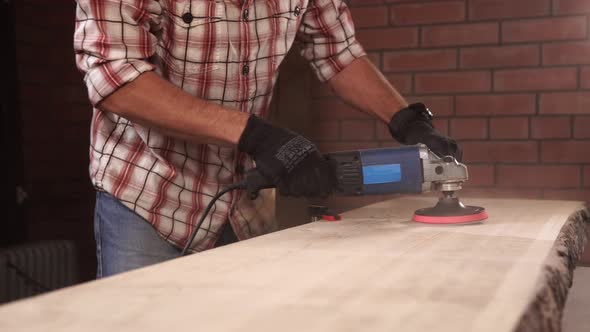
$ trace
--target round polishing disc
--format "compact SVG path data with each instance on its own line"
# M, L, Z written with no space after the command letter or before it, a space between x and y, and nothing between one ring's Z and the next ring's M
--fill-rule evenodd
M465 207L480 211L475 213L466 215L448 216L421 215L422 210L430 210L426 209L417 210L414 215L412 219L417 222L423 223L434 224L465 224L478 223L487 219L488 215L484 209L480 207L469 206Z
M467 224L480 222L488 218L488 215L483 207L471 206L465 206L457 197L451 196L446 196L438 200L440 201L433 207L420 209L416 211L413 217L414 221L422 223L435 224Z

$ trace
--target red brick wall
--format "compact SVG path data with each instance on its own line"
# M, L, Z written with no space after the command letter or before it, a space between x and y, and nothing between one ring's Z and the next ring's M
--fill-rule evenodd
M75 2L66 0L52 1L23 0L15 2L15 13L19 102L22 124L25 188L28 194L25 210L28 240L67 239L75 241L79 250L82 278L93 278L95 266L92 215L94 198L88 175L88 158L89 128L92 109L89 105L81 74L77 70L74 62L73 41Z
M376 0L351 0L351 6L357 29L357 34L373 61L410 101L425 101L436 115L436 127L460 141L471 175L467 191L477 194L494 196L590 200L590 65L590 49L588 15L590 11L590 0L444 0L432 1ZM392 141L384 125L335 100L326 86L315 86L313 107L315 139L323 150L390 146Z

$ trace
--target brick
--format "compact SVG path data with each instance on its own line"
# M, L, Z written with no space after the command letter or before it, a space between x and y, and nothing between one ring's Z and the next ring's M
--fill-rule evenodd
M363 5L382 4L388 2L384 0L349 0L348 3L349 7L353 8L359 6L359 5Z
M579 116L574 118L574 137L576 138L589 139L590 137L590 116Z
M328 83L323 83L316 79L312 79L314 80L311 80L311 92L313 97L320 97L335 96L333 92L333 91Z
M356 28L375 27L388 25L388 14L387 7L383 6L375 6L373 7L361 7L351 8L351 12L354 22Z
M69 156L65 156L69 162L65 163L60 162L56 163L48 163L40 167L37 165L30 165L28 168L33 171L26 175L28 182L34 184L43 181L55 183L55 179L59 179L64 182L70 182L85 181L87 177L88 160L83 150L72 151L74 152ZM45 142L35 142L37 143L26 145L30 148L34 149L49 148ZM71 144L65 144L68 148ZM89 143L87 140L86 144L88 147Z
M494 91L531 91L556 90L577 89L577 70L574 68L544 68L542 69L526 69L502 70L494 72Z
M580 71L580 85L582 89L590 89L590 67L582 67Z
M482 197L489 198L512 199L538 199L542 198L542 189L528 189L512 188L508 189L490 188L466 188L461 190L459 194L463 197Z
M469 165L468 172L469 178L466 184L469 187L486 186L490 186L494 185L494 166L488 165Z
M84 195L79 195L78 198L66 197L61 197L47 190L41 190L34 192L29 192L30 195L27 201L27 211L26 220L28 227L28 237L30 241L35 241L30 237L36 237L42 240L61 238L67 238L82 242L91 240L90 238L86 239L87 233L91 233L91 228L82 226L79 220L87 220L92 217L91 213L87 212L92 210L92 194L91 196L92 189L87 189ZM58 197L62 200L57 199L49 201L49 199L41 200L33 198L34 196L39 197ZM87 252L88 259L92 258L91 252ZM54 216L61 216L57 221Z
M424 24L448 22L457 22L464 21L466 16L464 1L453 1L449 2L437 2L410 4L396 5L391 7L390 14L392 24L399 25Z
M383 69L386 71L414 71L435 70L454 69L457 65L457 50L418 50L416 51L408 51L388 52L383 55L384 62Z
M25 98L21 101L29 101L34 98L37 103L39 97L43 98L47 95L49 95L49 100L53 102L57 102L89 105L86 88L83 83L75 83L77 84L68 83L64 81L64 83L59 85L57 84L49 85L51 84L37 85L25 85L21 86L24 91L21 92L21 96Z
M555 14L569 14L586 13L590 13L590 0L554 0L554 10Z
M569 116L545 116L543 117L533 117L531 121L531 137L535 139L567 138L571 137L571 120Z
M529 121L527 117L503 117L501 118L494 118L490 119L490 139L525 139L529 137Z
M518 42L539 41L562 40L581 39L587 37L587 22L586 17L579 16L577 17L549 18L506 22L502 24L502 42Z
M546 142L542 142L542 161L545 162L572 163L590 163L590 153L586 153L590 150L590 141L550 141Z
M329 206L331 210L337 213L341 213L383 201L390 200L396 197L399 197L399 195L394 194L392 195L374 195L352 196L331 195L325 199L314 198L311 202L323 206Z
M21 63L17 69L19 82L26 83L32 83L42 85L47 85L47 83L55 79L55 77L60 77L61 84L76 85L82 85L82 76L79 71L77 71L74 62L67 61L69 65L51 65L46 63L44 64L27 64ZM66 62L63 59L62 62Z
M436 118L434 119L433 120L433 124L434 128L442 134L445 135L449 135L449 120L445 118Z
M418 94L441 93L474 92L480 92L489 91L491 88L491 76L489 72L480 71L476 72L454 72L432 73L419 74L415 75L415 90Z
M498 44L499 26L497 23L477 23L475 24L460 24L440 26L428 26L422 28L422 46L429 47L463 45Z
M408 102L413 103L420 102L425 104L433 113L435 117L446 116L450 116L454 114L453 105L453 98L449 96L412 96L407 98Z
M561 190L556 189L554 190L545 190L543 199L560 200L573 200L577 201L590 202L590 190L569 189L565 189ZM586 262L590 262L590 255L586 254ZM588 245L586 251L589 248Z
M402 94L408 94L412 93L413 87L413 80L411 74L390 74L386 76L387 80Z
M479 95L457 96L456 99L456 114L469 116L473 115L482 116L486 115L490 116L501 115L506 115L535 114L536 98L534 94L503 94L501 95Z
M540 53L538 45L519 45L517 46L487 47L471 48L462 49L460 53L460 64L461 68L486 68L513 67L534 66L540 64Z
M393 139L386 124L380 121L379 120L376 124L376 138L379 140L383 140L388 141Z
M312 137L314 141L336 140L339 138L339 134L340 128L339 121L330 120L328 121L312 121L311 126L312 133Z
M322 98L324 99L314 100L311 105L312 109L312 114L313 118L330 120L341 119L356 119L363 120L371 119L370 116L346 104L337 98Z
M590 92L564 92L562 93L549 93L541 94L540 101L540 114L590 114Z
M16 44L16 54L19 64L45 65L58 66L63 66L67 63L73 63L75 59L72 55L72 49L62 49L54 44L42 45L37 45L26 39L22 44ZM83 75L79 73L80 80L82 79ZM53 30L49 30L50 34L55 32ZM43 54L43 57L39 57L38 54ZM69 41L71 44L71 35ZM43 36L37 37L42 38Z
M47 163L60 163L66 160L74 160L77 158L86 158L88 150L88 139L81 139L77 141L71 141L66 144L60 145L58 149L54 143L55 142L37 142L35 145L23 150L23 158L26 165L31 165L30 168L39 167L49 167L42 164Z
M538 16L543 16L550 13L550 0L476 0L469 0L469 18L472 20L482 20L504 18L512 18Z
M481 162L485 163L494 162L535 162L538 160L537 143L533 141L510 142L506 141L496 141L494 142L463 142L461 143L464 153L464 160L466 163Z
M368 149L375 148L379 147L379 143L375 141L349 141L347 142L318 142L317 145L318 149L323 153L330 152L346 151L362 149Z
M462 139L483 139L487 138L488 133L487 128L487 119L483 118L458 118L450 120L450 133L453 138L461 140Z
M90 130L89 122L82 125L77 125L73 123L65 123L56 121L46 122L36 120L32 120L35 122L29 122L24 124L21 135L24 144L30 144L45 143L49 141L62 145L72 142L80 141L82 137L85 139L88 137ZM66 130L55 130L56 127L63 127L68 129ZM88 139L85 143L89 143Z
M58 4L60 2L55 1L53 6L41 6L38 2L21 3L17 6L14 6L15 10L15 16L17 20L25 20L33 15L39 17L39 20L35 22L35 26L48 28L50 30L62 26L60 27L68 26L75 15L76 6L63 7Z
M49 89L40 89L39 86L31 84L20 84L18 91L18 98L19 102L27 104L42 105L51 104L54 99Z
M28 102L21 101L20 105L21 111L21 118L23 122L28 124L37 123L44 125L55 123L56 126L68 126L75 125L87 126L90 124L92 113L92 107L88 104L82 104L60 103L56 102L52 103L45 103L41 105L37 102L26 101ZM39 112L40 107L49 108L60 111L50 112Z
M585 187L590 187L590 165L586 165L585 167L584 165L583 175L584 181L583 183Z
M546 166L498 165L497 170L498 187L519 187L542 188L566 188L579 187L580 181L580 166Z
M72 41L73 25L58 27L60 26L42 27L42 26L26 24L26 19L16 17L15 28L15 36L17 43L17 48L30 46L37 47L42 46L46 48L54 47L53 54L48 54L50 57L57 53L65 52L66 48L64 47L67 45L71 47ZM73 15L67 20L71 22Z
M551 43L543 45L543 64L547 65L590 64L590 42L565 42L563 43Z
M378 140L382 140L387 141L393 140L387 126L383 122L379 121L376 125L376 136ZM449 120L446 118L438 118L438 117L433 120L434 129L435 128L441 133L448 136L449 130Z
M55 183L55 179L58 178L62 181L67 182L82 182L79 184L86 184L87 173L86 171L88 164L87 153L89 142L85 140L86 147L82 147L81 144L76 144L68 143L63 146L67 148L74 147L69 155L67 152L62 153L63 155L68 161L67 163L52 163L49 165L46 164L42 166L37 165L33 165L27 168L35 171L26 175L30 179L42 179L48 182ZM37 149L46 148L48 144L44 143L36 143L30 146ZM30 181L34 183L36 181Z
M391 49L410 48L418 46L418 32L417 28L381 28L379 29L361 29L356 32L357 37L366 50L385 49Z
M381 53L379 52L367 52L367 57L373 65L374 65L378 68L381 69Z
M366 140L372 140L376 138L375 131L375 120L345 120L341 122L341 131L340 135L341 139L346 140L353 140L357 141Z
M581 88L586 90L590 89L590 67L584 67L580 68L580 86L583 87Z
M392 139L389 140L386 140L381 142L380 141L378 146L381 148L399 147L400 147L403 145L399 143Z

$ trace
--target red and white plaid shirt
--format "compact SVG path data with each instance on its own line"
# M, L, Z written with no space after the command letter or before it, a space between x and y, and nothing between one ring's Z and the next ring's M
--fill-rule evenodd
M162 77L192 95L224 107L265 117L278 73L278 67L296 38L302 40L302 52L321 81L327 81L355 59L365 54L355 37L350 12L342 0L228 0L222 1L200 0L78 0L74 43L78 68L84 72L91 102L94 106L122 86L145 72L154 70ZM162 238L179 247L184 246L191 232L211 198L225 186L240 181L244 170L253 166L250 158L233 148L193 143L163 135L155 130L135 124L115 114L94 108L91 131L90 176L95 187L111 194L154 226ZM250 201L238 192L226 195L217 202L198 232L192 247L196 252L213 247L224 223L229 220L238 238L244 239L276 230L275 222L261 218L256 208L261 202Z

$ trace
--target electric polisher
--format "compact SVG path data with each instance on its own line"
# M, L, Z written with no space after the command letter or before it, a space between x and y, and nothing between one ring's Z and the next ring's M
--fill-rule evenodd
M334 161L337 182L335 186L335 193L342 195L381 195L401 193L422 193L432 191L441 191L443 195L435 206L417 210L412 219L417 222L433 224L463 224L480 222L488 218L485 208L474 206L466 206L455 196L455 192L461 189L464 182L468 180L468 174L467 167L450 156L441 158L432 152L423 144L411 146L405 146L397 148L386 148L330 153L326 155ZM225 188L211 199L180 255L186 255L200 227L216 201L227 192L237 189L244 189L251 199L255 199L260 190L274 187L273 183L266 178L255 168L248 172L244 181Z
M443 195L435 206L417 210L412 219L417 222L436 224L459 224L480 222L488 218L484 208L475 206L466 206L455 196L455 192L461 189L464 182L468 180L468 174L467 167L450 156L441 158L432 152L423 144L409 146L330 153L326 155L335 161L337 178L335 193L342 195L381 195L403 193L423 193L433 191L441 191ZM271 183L255 170L248 172L245 188L253 199L260 189L273 187Z

